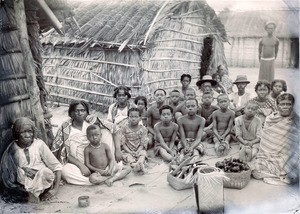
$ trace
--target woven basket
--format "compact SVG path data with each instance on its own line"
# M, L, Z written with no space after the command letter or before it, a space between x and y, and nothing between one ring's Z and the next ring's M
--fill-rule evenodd
M193 183L185 183L184 179L179 178L175 177L169 173L168 172L167 179L167 180L170 185L171 186L176 190L181 190L188 189L193 187Z
M225 172L226 177L230 178L228 180L224 179L223 183L224 187L229 188L239 189L243 189L249 182L251 177L251 170L246 170L248 171L244 171L237 173L229 172Z

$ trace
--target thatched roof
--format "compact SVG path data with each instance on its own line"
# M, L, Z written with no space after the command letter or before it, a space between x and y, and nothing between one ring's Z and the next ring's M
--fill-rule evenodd
M71 23L65 26L66 36L62 37L54 33L42 39L42 43L46 44L51 43L55 45L60 44L69 45L80 44L84 43L89 46L93 46L97 45L102 46L126 46L124 45L133 46L141 46L150 27L160 9L165 3L165 1L157 1L153 0L141 1L132 0L122 1L115 1L111 2L106 0L94 0L86 2L78 3L79 2L74 3L70 2L74 8L75 18L81 28L81 32ZM226 38L226 33L223 25L219 22L221 29L221 33L224 39ZM199 0L206 6L206 9L209 9L214 12L203 0ZM177 3L175 1L168 2L173 5ZM177 1L179 3L190 2L188 1ZM164 14L167 16L173 14Z
M231 11L226 13L220 13L219 17L225 26L227 32L229 37L261 37L266 34L264 27L266 22L271 21L277 23L276 32L277 37L288 38L299 38L299 12L294 10L295 11L287 10L269 10L259 11L253 11L235 12Z
M63 22L70 17L74 15L72 6L65 0L45 0L45 1L48 6L58 19L61 22ZM41 31L44 31L49 30L53 27L50 22L47 18L44 13L40 8L37 12L37 15L39 24Z

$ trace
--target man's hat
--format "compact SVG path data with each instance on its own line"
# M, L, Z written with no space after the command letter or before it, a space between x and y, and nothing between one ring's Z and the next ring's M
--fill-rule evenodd
M241 83L245 83L249 84L251 82L247 80L247 76L245 75L237 75L236 80L232 83L234 84Z
M212 86L216 85L217 83L217 81L212 79L213 78L209 75L205 75L201 78L203 79L198 80L196 83L197 86L200 87L201 87L201 85L205 82L210 82Z

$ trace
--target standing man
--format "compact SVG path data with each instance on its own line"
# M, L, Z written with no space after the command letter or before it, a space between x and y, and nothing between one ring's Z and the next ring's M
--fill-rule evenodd
M278 38L273 35L274 31L275 31L276 25L274 22L269 22L265 25L265 29L267 33L267 36L263 37L259 43L259 59L260 63L259 76L258 80L266 80L271 83L274 79L274 66L275 60L277 56L279 44L279 42Z

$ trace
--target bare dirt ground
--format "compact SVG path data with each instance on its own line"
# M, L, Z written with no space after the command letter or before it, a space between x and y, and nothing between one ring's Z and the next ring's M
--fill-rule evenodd
M56 199L49 202L42 202L38 204L15 204L5 203L0 200L0 213L28 213L32 212L37 213L173 213L196 213L196 206L194 194L192 189L177 191L171 188L167 181L168 165L158 158L151 156L149 164L148 172L142 176L131 173L123 180L115 182L111 188L104 185L96 186L78 186L66 184L61 187ZM300 198L298 185L288 186L282 186L270 185L258 180L251 179L249 184L243 190L230 189L224 188L224 195L225 213L297 213L300 207L299 204ZM276 69L276 78L286 79L288 86L288 91L295 94L298 98L299 70L295 69ZM258 68L229 68L230 76L233 81L237 74L247 74L248 78L251 82L246 89L254 94L254 86L257 80L258 72ZM67 107L53 108L53 114L52 123L58 126L67 118ZM207 154L203 158L203 162L214 165L216 161L223 159L215 156L212 145L205 144ZM78 207L78 197L82 195L88 195L90 198L90 206L85 208ZM233 143L229 156L237 157L238 153L238 144ZM296 105L297 111L299 114L299 99ZM106 115L100 114L101 118ZM54 128L55 133L58 128Z

